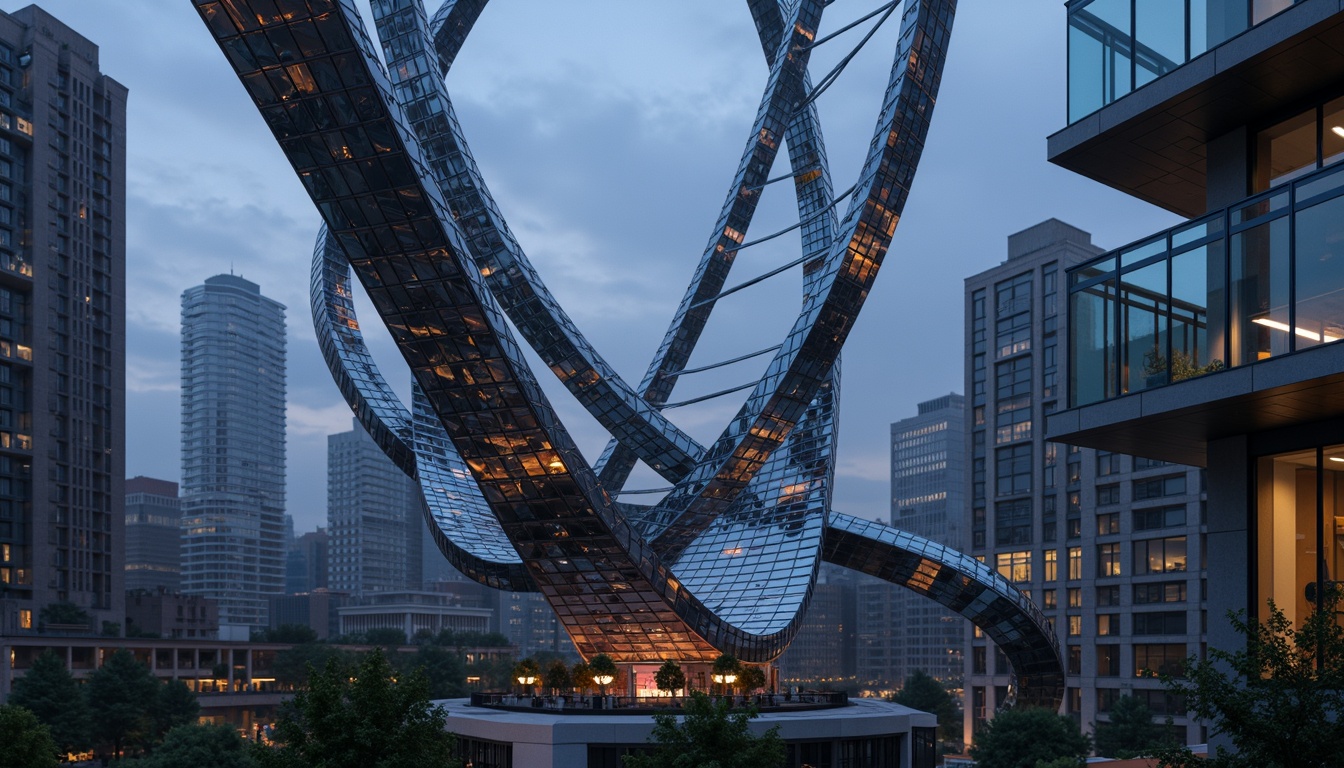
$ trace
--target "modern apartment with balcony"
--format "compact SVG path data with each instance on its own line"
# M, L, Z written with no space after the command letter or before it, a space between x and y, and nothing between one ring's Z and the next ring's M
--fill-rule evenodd
M1224 649L1238 642L1223 615L1230 609L1262 615L1270 598L1297 623L1339 583L1344 559L1344 344L1344 268L1344 95L1344 5L1336 0L1260 2L1081 0L1069 4L1069 125L1048 139L1051 161L1190 219L1068 270L1069 329L1068 407L1048 417L1049 438L1069 444L1207 467L1207 643Z

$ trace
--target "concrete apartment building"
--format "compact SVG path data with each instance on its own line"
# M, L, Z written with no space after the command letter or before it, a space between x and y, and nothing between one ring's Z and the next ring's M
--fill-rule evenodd
M99 47L34 5L11 12L0 11L0 586L0 634L36 630L44 606L70 601L91 615L94 630L123 620L124 378L126 88L99 70Z
M1067 405L1065 388L1068 365L1065 269L1102 253L1086 232L1052 219L1010 236L1006 261L966 280L966 406L970 551L1029 594L1053 621L1066 660L1065 710L1087 730L1102 720L1119 695L1142 697L1159 716L1171 715L1193 743L1202 740L1154 678L1139 676L1144 670L1167 671L1201 648L1203 617L1201 473L1197 469L1109 452L1074 448L1045 440L1044 419ZM965 741L1011 697L1012 671L1006 660L981 633L973 631L965 661Z

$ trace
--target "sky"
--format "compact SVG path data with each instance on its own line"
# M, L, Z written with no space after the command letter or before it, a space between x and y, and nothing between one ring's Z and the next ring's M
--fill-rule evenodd
M586 336L625 379L639 383L706 244L745 145L768 72L745 1L497 0L484 11L447 78L454 106L492 193L530 260ZM189 1L41 0L39 5L100 46L100 69L129 88L127 127L127 474L179 480L179 317L181 291L233 270L288 307L287 506L299 533L326 524L326 435L351 429L350 415L319 355L307 301L309 264L320 217ZM919 402L963 389L963 280L1005 260L1007 236L1053 216L1093 233L1093 242L1111 249L1173 225L1177 217L1047 163L1045 137L1065 126L1065 8L1062 0L961 0L926 150L889 253L844 351L835 510L860 517L885 519L889 511L889 424L915 414ZM869 143L893 57L899 12L862 49L818 101L835 190L849 188ZM691 365L715 362L778 343L798 312L801 278L792 272L720 302ZM533 368L586 457L595 461L607 436L533 357ZM744 393L669 412L673 420L700 441L711 441L741 404ZM797 258L799 242L790 235L741 253L730 286ZM405 398L410 375L369 307L361 300L363 327L384 374ZM684 380L673 401L753 381L768 357ZM747 240L787 227L794 204L788 184L769 187ZM817 80L857 44L867 24L814 50L811 71ZM882 0L838 0L825 9L822 37L883 4ZM642 470L630 487L665 484ZM11 11L29 3L0 0L0 8ZM772 175L788 172L783 151Z

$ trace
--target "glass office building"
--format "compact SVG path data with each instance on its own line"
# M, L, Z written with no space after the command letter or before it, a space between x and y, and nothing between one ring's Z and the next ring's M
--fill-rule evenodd
M259 285L231 274L212 277L182 294L182 391L182 591L214 598L219 603L221 636L232 640L231 632L246 640L246 629L267 627L267 601L284 593L286 556L285 493L285 307L261 294Z

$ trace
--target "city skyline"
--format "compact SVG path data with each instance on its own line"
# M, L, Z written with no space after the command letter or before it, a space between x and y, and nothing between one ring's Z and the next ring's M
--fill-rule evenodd
M557 46L539 39L549 30L588 29L583 5L566 16L550 9L520 21L518 8L491 6L453 71L456 106L494 183L497 198L549 284L615 367L632 379L643 368L679 296L662 286L682 284L705 240L765 74L745 7L690 2L673 8L605 10L603 46ZM1116 246L1174 221L1171 216L1047 165L1042 137L1063 126L1063 6L1042 1L1008 11L981 1L963 6L927 157L891 257L910 278L882 279L848 346L835 509L866 518L884 515L888 503L887 426L912 403L959 387L960 280L1000 261L1002 236L1053 215L1092 229L1103 246ZM41 5L77 29L136 28L138 35L99 41L105 65L131 89L128 140L128 473L176 479L176 409L161 406L176 394L175 316L162 299L230 266L290 307L303 307L306 266L318 220L227 68L221 66L190 8L119 9L55 0ZM310 530L325 519L324 439L343 429L350 412L325 374L305 312L290 322L290 511L299 530ZM878 40L871 56L860 56L826 96L828 115L887 68ZM869 132L877 104L860 97L844 119L823 118L829 145L846 147L845 136ZM566 394L554 399L587 455L601 451L602 435ZM517 37L519 55L505 61L487 59L506 31ZM627 86L637 80L669 81L675 76L685 84L647 92ZM608 287L625 298L578 297L585 282ZM152 55L131 42L142 34L163 43ZM920 322L923 332L895 338L888 328ZM381 329L371 341L376 356L392 357ZM777 254L763 254L743 271L774 266ZM671 56L692 71L661 74ZM155 65L166 55L179 57L171 72ZM1009 84L1017 80L1038 83L1031 93ZM1046 193L1013 194L1023 184ZM1003 36L1007 28L1024 30L1020 38ZM1012 57L1012 72L993 63Z

